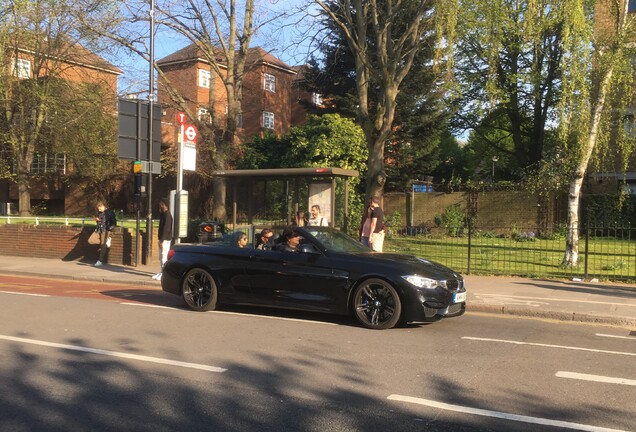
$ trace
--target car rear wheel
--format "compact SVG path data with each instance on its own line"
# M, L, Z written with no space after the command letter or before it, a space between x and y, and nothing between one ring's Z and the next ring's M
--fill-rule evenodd
M218 294L217 288L213 278L209 272L200 268L194 268L187 272L182 283L182 296L188 307L196 311L205 311L214 310L216 306Z
M401 302L398 293L390 284L383 280L374 278L363 281L357 288L354 294L353 301L353 308L355 316L362 326L372 329L386 329L394 327L400 319L401 315Z

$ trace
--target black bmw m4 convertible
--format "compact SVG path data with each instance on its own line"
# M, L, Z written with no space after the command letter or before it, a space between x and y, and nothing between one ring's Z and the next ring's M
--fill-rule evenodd
M431 322L465 313L466 293L462 277L451 269L419 257L398 254L373 252L367 247L340 231L329 227L304 227L295 229L296 235L300 237L296 251L257 248L252 243L240 248L230 235L209 244L177 244L170 250L168 262L164 265L161 283L164 291L181 296L189 307L196 311L212 310L223 304L253 305L346 315L353 315L362 326L373 329L389 329L401 323L416 322Z

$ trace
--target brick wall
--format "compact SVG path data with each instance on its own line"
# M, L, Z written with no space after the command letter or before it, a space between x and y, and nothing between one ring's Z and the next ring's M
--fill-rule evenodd
M75 227L15 224L0 225L0 255L11 256L20 256L46 258L53 258L65 260L76 260L88 262L95 262L99 256L98 245L88 245L87 240L94 228L90 227L81 228ZM127 228L116 228L113 233L111 247L106 258L106 262L114 264L134 265L134 255L136 248L136 237L134 231ZM142 233L142 243L145 243L145 237Z

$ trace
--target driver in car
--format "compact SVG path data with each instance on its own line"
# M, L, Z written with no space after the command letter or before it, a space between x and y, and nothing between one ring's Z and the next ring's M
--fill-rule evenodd
M299 253L299 246L301 239L301 234L297 232L295 228L291 226L287 226L283 231L280 237L280 241L275 248L276 251Z

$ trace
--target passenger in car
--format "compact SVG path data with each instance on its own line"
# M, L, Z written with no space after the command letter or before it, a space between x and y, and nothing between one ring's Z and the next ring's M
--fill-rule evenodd
M240 248L244 248L247 244L247 235L243 232L238 232L234 233L233 238L233 244Z
M275 249L276 251L298 253L299 251L299 246L301 239L301 234L292 226L287 226L283 231L279 239L280 242L276 245Z
M273 236L273 233L271 229L263 229L260 234L260 235L257 240L256 244L256 248L260 250L268 250L272 248L272 245L271 240Z

